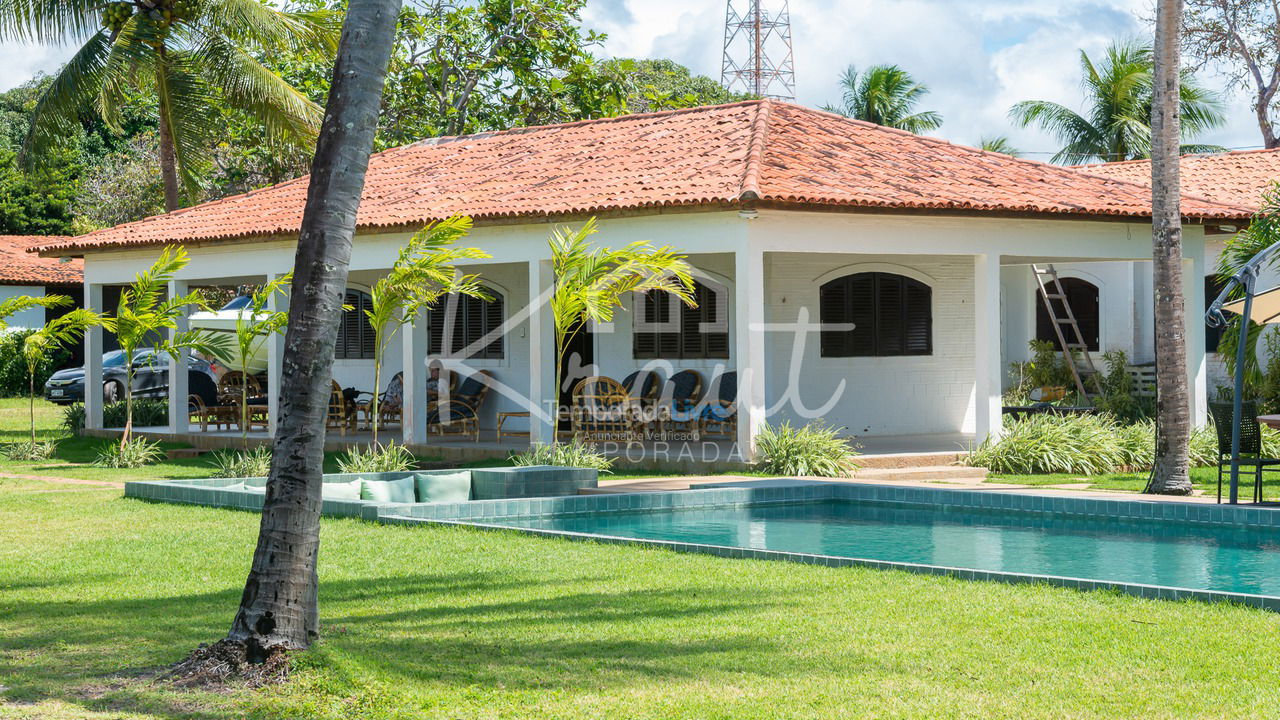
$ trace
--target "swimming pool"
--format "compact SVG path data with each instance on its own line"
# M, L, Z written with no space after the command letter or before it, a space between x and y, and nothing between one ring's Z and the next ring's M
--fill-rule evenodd
M1280 512L1256 508L1146 501L1116 501L979 491L799 482L662 493L542 499L498 506L436 511L434 518L398 518L402 521L458 522L609 542L634 542L726 556L792 560L829 565L863 565L1010 582L1042 582L1084 589L1109 588L1146 597L1234 601L1280 610Z

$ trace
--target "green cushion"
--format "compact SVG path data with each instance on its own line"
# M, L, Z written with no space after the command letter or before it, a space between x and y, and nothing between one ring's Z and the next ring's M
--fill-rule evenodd
M413 477L405 477L400 479L379 481L362 480L361 499L385 503L415 503L415 482Z
M322 486L322 499L337 500L357 500L361 499L361 494L363 481L358 478L349 482L325 482Z
M449 471L419 472L414 475L416 483L416 497L418 502L464 502L470 499L471 489L471 472L465 471Z

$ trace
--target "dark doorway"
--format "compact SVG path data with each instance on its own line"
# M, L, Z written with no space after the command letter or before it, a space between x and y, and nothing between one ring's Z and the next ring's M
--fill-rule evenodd
M1094 352L1099 351L1099 337L1100 315L1098 287L1087 281L1077 278L1060 278L1061 286L1072 313L1076 319L1089 351ZM1056 334L1042 295L1036 291L1036 339L1053 343L1056 347L1058 343ZM1062 300L1054 299L1054 311L1059 319L1066 319L1066 309ZM1069 343L1075 342L1074 334L1067 325L1063 325L1062 330ZM1050 295L1055 290L1053 284L1049 283Z
M570 406L572 390L578 382L588 377L598 374L594 361L594 336L588 323L581 323L569 335L559 380L559 404L562 409Z

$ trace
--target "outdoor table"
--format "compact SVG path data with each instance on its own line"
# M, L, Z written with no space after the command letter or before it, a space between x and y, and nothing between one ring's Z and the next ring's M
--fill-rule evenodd
M1273 414L1271 415L1261 415L1256 418L1260 423L1274 429L1280 429L1280 414Z
M513 417L522 418L530 418L531 414L527 411L521 411L519 412L499 412L497 415L497 441L501 441L503 434L503 428L506 420ZM521 432L509 430L505 433L509 436L531 437L531 427L530 430Z

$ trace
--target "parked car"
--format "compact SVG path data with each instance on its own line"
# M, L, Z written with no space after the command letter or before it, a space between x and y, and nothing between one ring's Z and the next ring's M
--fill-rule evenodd
M167 354L157 353L152 348L135 351L133 366L133 397L167 398L169 387L169 358ZM57 405L84 401L85 368L63 369L51 375L44 388L44 397ZM103 401L107 403L123 400L126 378L125 355L123 351L117 350L103 354ZM188 357L188 393L199 396L207 405L214 405L218 402L216 380L208 362L197 357Z

